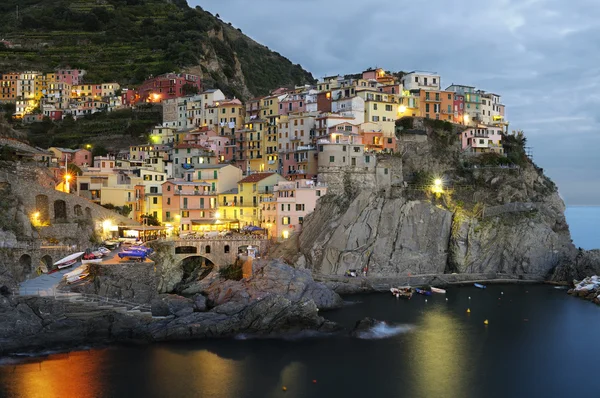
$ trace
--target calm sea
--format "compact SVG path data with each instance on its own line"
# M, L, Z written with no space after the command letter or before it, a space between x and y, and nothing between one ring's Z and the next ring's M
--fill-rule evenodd
M594 249L600 249L600 207L584 206L579 207L573 206L566 209L566 217L569 224L572 237L574 244L578 247L589 250Z
M417 296L409 300L397 299L388 294L349 297L355 304L324 315L349 328L358 320L368 316L387 321L390 325L380 325L361 339L349 337L347 333L332 337L302 339L295 341L269 340L219 340L93 350L54 355L25 364L16 364L0 359L0 397L48 398L79 397L145 398L192 397L223 398L308 398L401 397L494 398L599 396L600 382L598 375L600 308L588 302L568 296L565 290L546 285L514 286L489 286L485 290L472 287L450 288L447 294L430 297Z

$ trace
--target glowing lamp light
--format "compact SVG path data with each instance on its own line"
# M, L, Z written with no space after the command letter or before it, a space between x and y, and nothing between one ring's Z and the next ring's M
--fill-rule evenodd
M69 174L65 174L65 181L69 182L72 178L73 177Z
M219 213L218 210L215 214L215 218L218 219L222 218L221 217L220 211Z
M465 125L467 123L469 123L470 116L467 114L465 114L464 117L464 121Z
M32 216L34 219L38 219L40 216L40 212L36 212L32 214Z
M434 185L437 187L441 187L442 185L443 184L441 179L435 179L434 181Z
M402 105L400 107L399 105L398 112L401 113L405 113L407 109L406 106Z
M436 194L440 194L444 192L444 184L442 179L438 178L436 178L435 180L434 178L433 184L431 188L431 191Z
M106 233L106 231L110 231L112 229L113 225L112 221L107 219L108 220L104 220L102 224L103 229Z

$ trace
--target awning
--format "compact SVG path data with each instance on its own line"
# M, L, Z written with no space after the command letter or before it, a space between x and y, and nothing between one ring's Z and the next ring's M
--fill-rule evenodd
M192 220L192 225L219 225L235 223L239 223L239 220L233 219L218 219L220 220L212 219L202 219L200 220Z
M117 228L124 230L145 231L161 231L166 229L166 227L162 226L120 226Z

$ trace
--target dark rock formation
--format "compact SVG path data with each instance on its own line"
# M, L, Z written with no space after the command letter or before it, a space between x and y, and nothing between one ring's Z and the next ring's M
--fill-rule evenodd
M350 333L352 336L356 337L360 335L362 333L366 332L370 330L374 327L380 322L373 318L367 317L357 322L354 327Z
M280 295L295 303L307 300L312 300L318 308L322 310L340 308L343 304L341 297L323 284L315 282L308 271L291 267L277 260L255 263L255 272L253 277L247 280L237 281L226 281L218 280L214 281L202 290L207 296L210 305L217 306L229 302L248 304L254 301L263 299L271 295Z

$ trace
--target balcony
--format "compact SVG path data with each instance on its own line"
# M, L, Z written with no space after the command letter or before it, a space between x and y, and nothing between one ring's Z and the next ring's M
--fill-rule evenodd
M180 196L213 196L217 195L217 191L190 191L186 192L186 191L175 190L173 194Z

